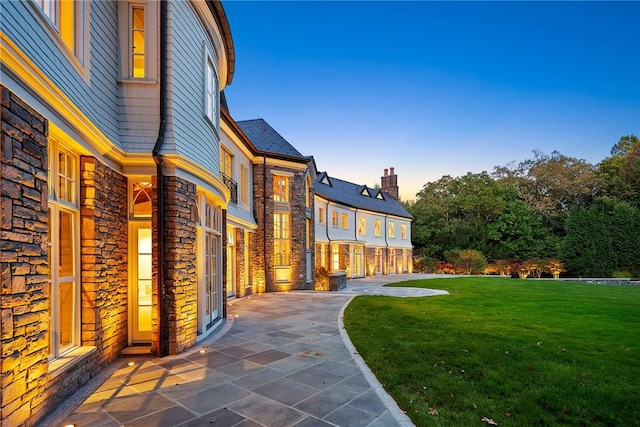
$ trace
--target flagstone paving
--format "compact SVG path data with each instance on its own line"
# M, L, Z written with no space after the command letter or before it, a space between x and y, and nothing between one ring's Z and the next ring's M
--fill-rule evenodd
M377 381L355 350L342 326L342 312L352 297L359 294L380 294L404 297L430 296L444 292L410 288L382 288L384 283L423 277L418 275L398 275L352 280L341 292L297 292L261 294L230 301L228 309L229 318L215 335L181 355L158 358L146 356L128 356L117 360L98 378L93 380L44 421L45 427L72 424L79 426L163 426L350 426L388 427L413 425Z

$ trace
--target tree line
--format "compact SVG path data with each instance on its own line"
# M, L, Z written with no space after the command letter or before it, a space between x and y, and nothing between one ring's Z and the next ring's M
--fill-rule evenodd
M495 167L492 173L471 173L458 177L444 176L437 181L425 183L415 201L403 203L413 216L412 231L416 269L430 271L449 269L456 272L515 273L522 275L560 274L575 277L640 277L640 140L634 135L622 136L612 148L609 156L596 165L581 159L566 156L556 151L548 154L535 150L531 159Z

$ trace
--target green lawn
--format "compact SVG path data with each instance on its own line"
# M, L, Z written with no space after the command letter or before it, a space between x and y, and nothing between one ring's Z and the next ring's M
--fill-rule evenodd
M584 426L640 426L640 287L597 285L487 277L468 277L409 281L394 285L446 289L451 295L419 298L400 298L376 296L357 296L345 310L344 321L351 340L385 388L418 426L486 426L483 416L502 426L577 425Z

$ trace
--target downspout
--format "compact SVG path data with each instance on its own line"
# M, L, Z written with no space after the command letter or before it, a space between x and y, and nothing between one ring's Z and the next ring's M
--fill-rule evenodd
M388 215L385 215L385 230L384 234L385 238L385 261L383 265L384 265L386 272L386 274L384 270L382 273L384 275L389 273L388 269L389 247L387 238L388 234L388 224L387 219L388 221Z
M328 216L328 207L330 202L328 200L326 204L325 214L326 216L325 221L326 235L328 242L328 246L329 262L329 267L328 271L332 271L332 256L331 239L329 235Z
M157 262L158 269L157 274L158 316L158 326L159 332L158 337L159 357L168 356L167 341L164 336L163 320L164 320L163 308L165 292L164 273L165 264L164 249L164 235L165 229L164 206L164 161L160 152L165 140L167 117L167 55L167 1L160 1L160 49L159 102L159 110L160 122L157 139L152 152L153 158L156 164L157 186Z
M266 165L266 153L263 153L263 258L264 280L264 292L267 293L267 254L266 223L267 225L266 216L267 209L266 206L267 201L266 190L267 186Z

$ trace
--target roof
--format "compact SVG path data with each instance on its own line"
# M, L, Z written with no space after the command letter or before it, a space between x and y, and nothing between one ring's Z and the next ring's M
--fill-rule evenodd
M218 24L224 40L224 46L226 54L228 71L226 84L229 85L232 81L235 69L235 49L229 24L225 11L220 1L221 0L208 0L207 2Z
M318 176L314 183L314 190L316 194L331 201L355 208L368 210L374 212L392 215L409 219L413 219L412 215L402 206L402 204L389 195L385 194L381 190L349 182L335 178L329 177L326 172L322 172Z
M263 152L268 153L282 155L299 158L308 161L309 159L304 156L287 141L263 119L254 119L252 120L237 121L236 123L257 149Z

